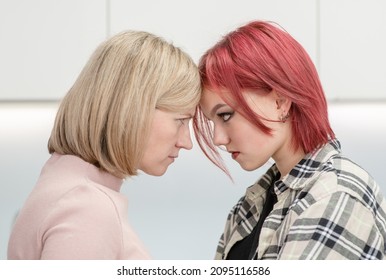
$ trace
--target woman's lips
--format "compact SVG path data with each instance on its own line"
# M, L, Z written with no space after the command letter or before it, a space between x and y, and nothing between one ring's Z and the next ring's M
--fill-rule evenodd
M232 153L232 157L234 160L239 156L240 152L232 152L231 155Z

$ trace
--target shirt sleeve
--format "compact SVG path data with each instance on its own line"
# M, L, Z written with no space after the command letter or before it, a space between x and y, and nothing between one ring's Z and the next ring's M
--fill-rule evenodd
M331 259L382 259L383 255L384 241L381 234L376 225L375 218L373 212L355 198L344 192L337 192L311 205L299 204L291 210L291 215L292 223L285 238L284 243L279 253L279 259L318 259L322 260Z
M80 186L73 189L62 197L57 203L54 209L51 213L47 213L47 217L42 225L40 235L42 239L43 247L41 259L71 259L75 260L84 259L116 259L122 249L122 228L117 210L112 200L104 193L95 187L85 186Z
M245 195L238 200L238 201L231 210L227 217L223 233L220 238L217 248L216 254L214 259L219 260L223 259L226 255L225 251L229 250L234 243L242 238L237 230L240 225L242 219L239 213L242 208L245 201ZM250 209L250 205L246 208Z

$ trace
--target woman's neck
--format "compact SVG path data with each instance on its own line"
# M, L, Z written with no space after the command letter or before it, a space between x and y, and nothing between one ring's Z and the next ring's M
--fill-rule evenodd
M304 158L305 154L305 152L300 148L295 151L294 151L292 147L287 147L286 149L278 153L273 158L279 171L281 174L281 179L285 176L298 164L300 160Z

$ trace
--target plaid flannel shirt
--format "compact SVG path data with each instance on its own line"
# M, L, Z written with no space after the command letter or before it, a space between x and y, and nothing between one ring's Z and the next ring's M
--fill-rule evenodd
M264 223L260 235L259 246L256 251L258 259L386 259L386 202L378 185L368 173L356 164L341 155L340 144L338 140L334 139L316 151L307 155L292 169L290 173L275 183L275 190L278 201ZM224 232L219 242L215 259L226 259L228 253L232 246L238 241L249 235L258 221L266 196L266 190L271 184L272 179L279 170L274 164L256 183L248 188L245 194L233 208L228 216Z

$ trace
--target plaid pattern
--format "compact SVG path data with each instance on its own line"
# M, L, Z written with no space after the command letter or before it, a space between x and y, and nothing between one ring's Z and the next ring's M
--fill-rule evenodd
M289 174L275 183L275 191L279 200L263 225L257 250L258 259L386 259L386 202L377 184L369 174L356 164L341 155L340 144L335 138L315 152L308 155L297 164ZM274 164L256 183L248 188L245 194L232 209L227 219L225 230L219 242L215 259L225 259L231 247L238 241L249 235L259 219L266 196L265 190L270 186L272 178L279 172Z

